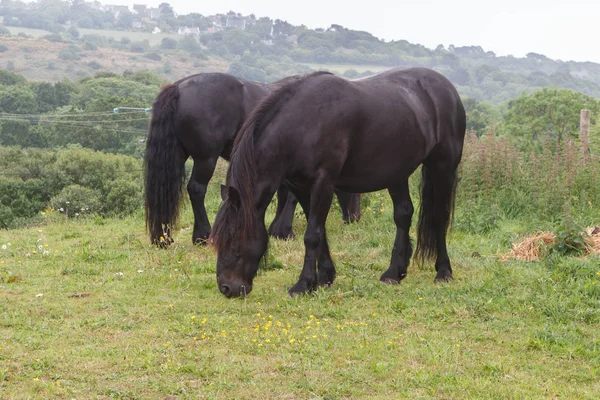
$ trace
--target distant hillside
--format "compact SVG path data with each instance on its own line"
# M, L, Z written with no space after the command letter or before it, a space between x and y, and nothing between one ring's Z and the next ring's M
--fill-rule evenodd
M44 13L37 3L3 2L0 12L7 27L0 27L0 44L6 47L0 67L14 70L31 79L46 80L59 80L64 77L75 78L90 75L99 69L120 72L127 70L151 69L172 80L197 72L212 71L226 71L245 78L260 81L273 81L288 75L319 69L327 69L349 78L364 76L386 68L401 66L426 66L440 71L456 84L461 94L476 99L499 103L547 87L567 88L600 98L600 64L552 60L540 54L530 53L525 58L500 57L477 46L455 47L431 49L402 40L385 42L366 32L351 30L336 24L326 29L309 29L304 26L294 26L284 21L237 14L233 12L211 16L196 14L176 15L166 2L155 12L140 6L135 11L106 9L92 9L81 3L72 4L58 0L44 0ZM24 39L35 36L44 40Z
M0 69L7 69L25 76L28 80L56 82L66 78L73 80L94 75L98 70L110 71L120 74L126 71L151 70L172 81L187 75L202 72L226 71L228 67L227 62L218 59L202 60L193 59L184 55L178 56L162 56L156 52L138 53L107 46L97 46L93 51L75 42L71 43L54 42L44 39L27 38L15 36L0 38L0 45L6 45L6 50L1 54Z

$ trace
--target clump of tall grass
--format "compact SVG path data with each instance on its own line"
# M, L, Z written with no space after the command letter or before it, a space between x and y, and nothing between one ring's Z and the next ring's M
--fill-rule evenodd
M541 152L533 152L527 153L520 151L505 138L499 138L491 131L479 139L472 133L466 136L462 162L459 168L459 181L455 227L471 232L482 233L494 230L502 219L510 219L528 221L538 228L548 227L597 224L600 219L600 160L596 158L584 163L579 148L575 143L567 139L557 148L548 142Z

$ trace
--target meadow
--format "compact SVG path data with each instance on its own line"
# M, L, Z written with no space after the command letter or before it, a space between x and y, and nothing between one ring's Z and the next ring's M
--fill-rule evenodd
M600 257L564 256L551 251L541 262L501 261L520 233L528 233L553 222L530 213L511 218L502 203L520 191L518 181L511 190L487 188L509 178L509 170L487 176L486 168L497 168L492 149L501 155L504 143L468 140L453 230L448 240L455 280L447 284L433 284L433 265L411 265L408 277L398 286L381 285L377 279L387 267L394 234L391 203L384 191L365 196L361 223L345 225L335 204L328 220L328 233L339 276L333 286L308 296L287 298L287 291L299 275L303 254L304 217L298 210L295 221L296 238L290 241L271 240L268 259L256 278L253 292L244 299L225 299L216 287L214 250L191 245L192 212L185 206L174 245L165 251L151 246L145 233L142 211L125 219L88 218L71 220L56 211L46 210L42 226L0 231L0 389L2 399L55 398L141 399L210 399L233 398L312 399L372 398L453 399L464 398L513 399L549 398L594 399L600 391ZM219 188L226 166L221 163L208 191L207 207L212 220L220 202ZM495 197L492 218L476 200L472 186L479 186ZM598 221L598 210L569 207L581 222ZM482 154L487 154L487 166L478 169L482 182L475 182L469 168L484 160ZM540 210L552 203L551 198L537 195ZM419 179L413 179L412 188L416 192Z

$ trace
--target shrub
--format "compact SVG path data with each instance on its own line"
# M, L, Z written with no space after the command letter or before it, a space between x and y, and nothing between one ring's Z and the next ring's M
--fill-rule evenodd
M41 38L52 42L63 42L63 39L61 34L59 33L53 33L44 36Z
M0 229L8 229L13 227L15 222L15 216L13 212L12 213L12 209L6 206L0 205Z
M130 180L120 178L111 184L110 190L106 198L106 202L105 206L108 211L107 213L111 215L119 215L123 216L132 214L141 208L143 204L142 191L140 185Z
M160 48L163 49L176 49L178 44L177 40L170 38L163 38L161 42Z
M84 50L93 51L97 50L98 47L96 43L88 41L85 41L83 45Z
M0 44L0 53L6 52L8 49L8 47L4 44Z
M75 184L68 186L50 200L50 204L54 209L64 213L70 218L93 213L98 213L102 211L101 195L98 191Z
M71 26L68 30L69 35L74 39L78 39L80 36L80 34L78 30L75 26Z
M151 60L156 61L161 61L162 57L156 52L152 52L150 53L143 54L145 55L143 56Z
M88 63L88 65L89 67L94 70L98 70L102 68L102 65L96 61L92 61Z
M76 46L70 45L61 50L59 54L59 59L64 60L78 60L81 58L80 49Z

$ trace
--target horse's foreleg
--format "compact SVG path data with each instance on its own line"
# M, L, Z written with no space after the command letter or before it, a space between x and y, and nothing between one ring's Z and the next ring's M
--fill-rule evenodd
M295 209L298 201L290 191L288 187L283 185L277 190L277 208L275 217L268 231L270 236L280 239L292 239L294 236L292 225Z
M389 268L383 274L380 279L384 283L396 284L406 277L408 267L412 253L412 248L409 235L410 226L414 209L409 193L408 180L397 187L389 189L394 208L394 220L397 230Z
M331 260L329 253L325 231L325 224L329 210L333 197L334 189L332 183L327 179L322 177L312 186L310 194L310 201L306 198L302 196L298 198L306 212L308 207L307 227L304 238L305 248L305 255L303 268L298 281L289 291L290 295L306 293L314 291L318 284L329 284L333 281L335 274L335 269ZM317 276L317 260L319 260L319 276Z
M211 227L207 215L204 202L208 184L213 174L218 158L210 159L194 159L194 164L191 176L187 188L195 218L192 238L193 244L205 244L210 234Z

